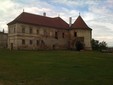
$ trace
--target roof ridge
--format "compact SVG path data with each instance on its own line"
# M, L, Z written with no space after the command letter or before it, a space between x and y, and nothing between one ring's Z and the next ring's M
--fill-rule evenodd
M21 23L25 23L37 25L50 27L57 28L61 28L65 29L69 28L67 23L61 18L59 17L55 17L53 18L40 15L30 13L24 12L22 12L19 16L12 21L13 22L8 23L8 25L13 24L19 22Z
M48 18L52 18L52 17L40 15L39 14L35 14L27 12L22 12L24 13L36 16L44 17Z

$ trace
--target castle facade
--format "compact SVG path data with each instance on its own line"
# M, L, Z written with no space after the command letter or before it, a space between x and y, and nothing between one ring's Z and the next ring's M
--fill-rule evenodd
M77 49L80 44L82 45L81 51L82 49L86 50L90 50L93 48L91 48L92 30L93 29L89 28L80 15L78 17L72 25L71 21L72 23L72 19L70 17L70 24L68 24L62 19L60 17L56 17L52 18L51 17L47 17L45 13L44 14L43 16L39 15L32 14L30 13L24 12L19 15L19 16L9 23L8 24L8 47L9 49L20 50L45 50L62 49Z

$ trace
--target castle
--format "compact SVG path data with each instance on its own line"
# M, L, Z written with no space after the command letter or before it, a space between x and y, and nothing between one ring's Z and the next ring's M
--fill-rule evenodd
M19 16L9 23L7 24L8 26L8 47L9 49L22 50L44 50L61 49L77 49L77 43L82 45L81 51L82 49L86 50L90 50L93 48L91 48L92 30L93 29L89 28L80 15L78 17L72 25L72 19L71 17L69 18L70 22L68 25L64 20L59 17L53 17L55 18L47 17L45 12L43 16L29 13L25 12L22 12Z

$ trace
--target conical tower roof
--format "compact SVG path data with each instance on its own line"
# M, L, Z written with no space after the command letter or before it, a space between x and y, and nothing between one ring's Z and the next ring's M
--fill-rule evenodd
M74 29L90 29L91 31L91 28L89 28L80 15L79 15L75 22L72 24L71 28Z

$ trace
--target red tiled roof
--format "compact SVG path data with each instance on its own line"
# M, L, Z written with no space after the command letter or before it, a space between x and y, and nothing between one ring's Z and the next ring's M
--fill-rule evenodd
M72 23L71 29L75 28L76 29L90 29L91 31L91 28L89 28L82 18L83 17L79 16L78 17L74 23L73 25Z
M63 20L59 17L53 18L48 17L44 16L37 15L24 12L20 14L17 18L12 21L13 22L8 23L8 25L13 24L18 22L21 23L31 24L35 25L44 26L56 28L67 29L69 28L69 25Z

